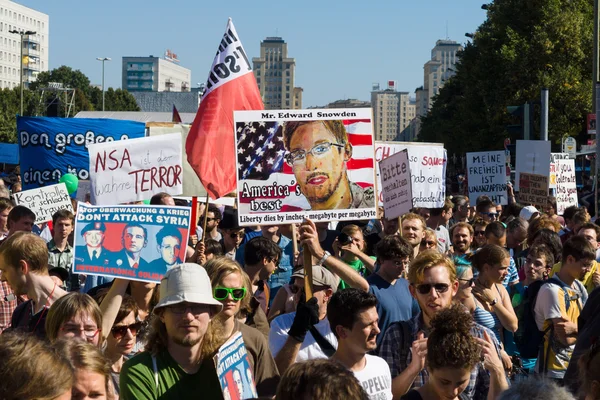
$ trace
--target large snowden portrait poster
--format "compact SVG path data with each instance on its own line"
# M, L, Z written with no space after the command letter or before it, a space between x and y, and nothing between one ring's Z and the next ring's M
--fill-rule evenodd
M234 111L236 143L236 156L239 221L241 225L300 223L305 217L317 221L376 219L374 148L371 109L310 109L305 110Z

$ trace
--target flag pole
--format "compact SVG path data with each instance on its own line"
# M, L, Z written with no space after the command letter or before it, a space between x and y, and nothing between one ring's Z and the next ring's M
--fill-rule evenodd
M204 214L203 227L202 237L201 241L204 243L206 235L207 215L208 214L209 202L210 197L207 192Z
M308 300L313 297L313 285L312 256L306 244L303 244L303 258L304 263L305 279L304 284L306 300Z
M191 222L192 221L190 228L190 235L196 235L197 227L197 216L198 200L197 196L193 196L192 199Z

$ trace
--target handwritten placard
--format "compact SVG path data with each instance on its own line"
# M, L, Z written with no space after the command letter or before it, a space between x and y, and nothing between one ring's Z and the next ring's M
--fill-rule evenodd
M73 211L71 200L64 182L59 184L47 186L16 193L12 196L16 205L22 205L28 208L36 214L36 224L47 222L52 220L52 216L58 211L64 209Z
M411 179L409 163L408 150L404 149L390 157L383 160L379 163L380 176L381 174L383 201L386 219L391 219L399 217L409 212L412 207L412 196Z
M557 213L558 215L562 215L567 207L572 206L578 206L578 201L575 170L574 159L560 159L555 162L556 166L556 191Z
M557 171L556 161L559 160L565 159L569 159L569 154L567 153L551 153L550 160L549 188L552 189L556 189Z
M92 203L99 205L116 204L149 199L155 194L165 192L172 195L176 195L182 193L182 145L180 132L173 134L142 138L126 141L89 145L90 159L90 178L92 189Z
M549 181L548 176L526 173L522 172L520 175L519 185L520 189L518 193L518 202L526 204L530 204L538 206L546 206L548 202Z
M470 204L474 206L479 195L487 195L495 204L508 205L506 177L506 153L503 151L493 151L491 152L481 152L467 153L467 166Z

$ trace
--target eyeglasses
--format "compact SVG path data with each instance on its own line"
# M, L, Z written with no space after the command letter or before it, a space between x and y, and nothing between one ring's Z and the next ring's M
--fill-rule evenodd
M483 231L476 231L478 230L474 231L474 235L477 236L483 236L485 235L485 231L481 230Z
M91 328L93 327L86 327L82 328L78 326L67 326L60 329L66 334L75 336L79 336L83 333L86 338L91 339L95 338L101 330L97 327Z
M213 292L213 297L217 300L221 301L227 299L229 294L231 294L232 300L237 301L242 300L246 294L246 288L232 288L216 287Z
M346 146L344 144L340 144L328 142L324 142L316 145L307 152L303 149L295 150L285 155L285 159L287 163L291 166L305 162L307 154L308 153L314 157L321 158L325 156L330 150L332 146L340 148L344 148Z
M450 285L445 283L437 283L435 284L425 284L417 285L416 288L419 293L424 295L430 293L433 287L438 294L444 293L448 291Z
M209 217L207 217L206 220L208 222L219 220L217 218Z
M188 312L196 316L197 316L208 311L208 305L202 304L191 304L182 303L165 307L170 310L170 312L176 315L181 316L187 314Z
M467 287L471 287L474 286L475 282L475 278L467 279L462 279L460 278L457 280L462 281L467 283Z
M112 327L111 332L112 336L116 339L118 340L120 339L127 334L128 331L131 332L132 336L136 336L138 332L141 328L142 326L142 322L136 322L136 323L128 325L114 326Z
M239 238L245 237L244 236L244 232L234 232L229 234L230 238L234 239Z
M493 219L497 218L498 214L497 212L481 212L482 215L486 215L490 217L491 218L495 218Z

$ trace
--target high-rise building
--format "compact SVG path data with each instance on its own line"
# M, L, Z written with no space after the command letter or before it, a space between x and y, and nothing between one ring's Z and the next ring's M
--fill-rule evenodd
M24 87L28 87L30 83L35 81L39 72L48 71L49 45L49 16L43 13L8 0L0 0L0 88L11 88L19 86L21 77L20 73L21 65L23 69L23 77ZM34 34L22 35L9 31L28 32L35 32ZM23 58L21 61L21 47L23 51Z
M255 57L252 59L254 72L256 79L263 101L265 109L302 109L302 95L303 89L299 87L294 87L295 77L295 58L288 58L287 43L280 37L268 37L260 43L260 57Z
M191 87L191 71L188 69L179 65L176 55L168 50L165 54L165 58L161 58L152 56L146 57L122 57L122 88L131 92L140 91L148 91L161 92L165 91L178 92L189 92Z
M391 141L395 139L409 126L410 122L415 116L416 112L415 103L410 98L408 92L402 92L396 91L396 81L388 81L388 88L384 90L379 89L379 84L374 84L371 94L371 105L373 109L374 118L373 123L375 134L375 140L384 141Z

